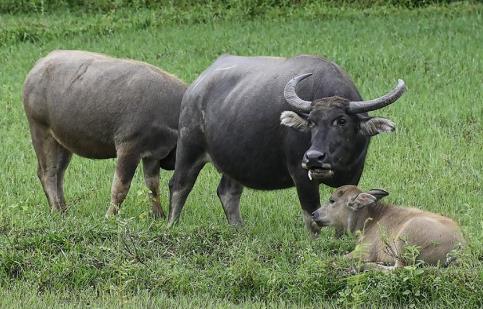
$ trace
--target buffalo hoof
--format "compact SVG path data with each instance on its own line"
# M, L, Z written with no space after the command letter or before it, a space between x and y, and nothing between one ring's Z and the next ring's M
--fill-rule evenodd
M242 221L238 221L240 222L230 222L229 225L236 230L239 230L243 228L244 226L244 222Z
M115 205L111 205L107 211L105 215L105 216L107 219L111 218L115 216L119 213L119 207Z
M161 219L165 219L165 214L161 207L157 206L159 207L153 207L152 210L152 214L153 218L157 220Z
M54 213L58 213L62 215L65 215L67 211L67 207L64 205L62 206L55 206L51 207L51 212Z

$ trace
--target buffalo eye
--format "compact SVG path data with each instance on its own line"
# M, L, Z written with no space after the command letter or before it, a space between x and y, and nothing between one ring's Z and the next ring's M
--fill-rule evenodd
M331 198L329 200L330 205L331 204L335 203L335 200Z
M309 128L313 128L315 126L315 122L309 119L307 119L307 123Z
M336 126L340 127L345 126L346 122L347 122L346 119L342 118L338 118L333 121L333 126Z

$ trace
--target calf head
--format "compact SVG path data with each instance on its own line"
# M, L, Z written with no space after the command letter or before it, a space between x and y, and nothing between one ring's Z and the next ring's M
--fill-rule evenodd
M302 167L308 171L308 177L323 180L329 179L337 172L343 173L353 166L360 163L364 158L369 137L384 132L392 132L396 127L391 120L379 117L368 117L367 112L379 109L396 101L405 92L405 84L401 79L392 91L381 97L370 101L351 101L338 96L328 97L312 101L306 101L299 98L295 91L296 85L302 80L309 77L311 73L296 76L285 85L284 96L286 100L296 111L284 111L281 115L281 124L302 131L311 132L311 146L306 151L302 159Z
M362 192L357 186L347 185L338 188L331 196L328 202L317 210L313 212L312 217L315 222L321 227L328 226L333 226L336 230L336 236L339 237L345 233L353 233L358 230L362 229L363 225L369 215L367 207L375 203L389 193L381 189L372 189L366 192Z

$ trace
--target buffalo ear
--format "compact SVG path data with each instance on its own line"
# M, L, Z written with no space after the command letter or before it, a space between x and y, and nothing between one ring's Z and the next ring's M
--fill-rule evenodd
M374 195L367 193L362 192L357 195L350 203L349 201L349 207L353 209L354 210L358 210L376 202L378 200L377 199Z
M372 117L365 119L361 120L360 126L360 130L363 135L372 136L385 132L391 132L395 130L395 124L390 120L385 118L377 117Z
M280 117L281 123L281 124L290 127L294 128L301 131L308 131L309 129L309 124L307 120L303 118L298 114L294 112L290 111L283 111Z
M379 200L386 196L390 195L389 194L388 192L382 189L372 189L367 192L368 193L376 197L377 200Z

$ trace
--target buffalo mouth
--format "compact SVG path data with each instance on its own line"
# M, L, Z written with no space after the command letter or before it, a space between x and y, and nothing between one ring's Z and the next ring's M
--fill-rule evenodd
M317 224L318 227L322 228L326 227L330 227L331 225L329 220L323 219L318 219L313 221Z
M330 164L325 163L321 165L323 166L317 167L309 167L302 163L302 167L306 169L308 171L307 175L310 181L315 180L328 178L334 175L334 172L331 167Z
M319 214L320 208L312 213L312 220L320 227L325 227L330 226L330 221L323 215Z

